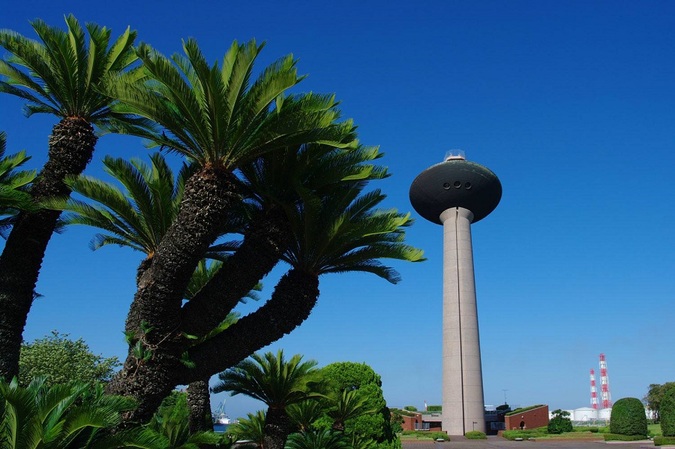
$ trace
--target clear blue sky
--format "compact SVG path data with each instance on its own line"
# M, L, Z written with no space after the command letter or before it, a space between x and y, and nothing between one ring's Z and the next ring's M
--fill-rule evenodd
M179 51L181 38L195 37L211 60L221 58L233 39L267 41L259 67L291 52L299 58L299 71L309 74L300 90L337 93L345 116L355 118L363 144L380 145L393 176L379 185L388 193L387 206L409 211L408 188L418 172L441 160L447 150L461 148L469 159L490 167L501 179L505 195L495 212L473 227L476 275L486 404L543 404L568 409L589 405L589 369L598 369L598 354L606 353L613 400L629 396L642 398L649 384L675 380L674 356L675 228L675 3L668 1L443 1L243 2L172 1L62 2L24 0L5 4L0 26L34 37L27 21L37 17L60 26L66 13L113 28L117 36L129 24L141 38L167 54ZM441 404L441 227L419 219L409 231L408 242L424 249L429 260L421 264L394 264L404 278L396 287L370 275L330 275L322 278L320 302L306 324L271 347L315 359L322 365L340 361L367 362L382 376L385 397L391 406ZM123 324L134 290L134 274L141 255L115 246L92 252L87 246L94 230L75 227L52 239L37 289L44 297L35 302L24 335L30 341L54 329L85 339L95 352L124 359ZM20 101L6 95L0 97L0 128L8 131L8 153L26 148L39 166L44 160L52 117L23 118ZM147 152L136 139L108 136L101 139L88 173L99 175L103 155L142 156ZM237 396L227 399L227 411L233 418L260 408L260 404ZM266 280L266 297L275 281Z

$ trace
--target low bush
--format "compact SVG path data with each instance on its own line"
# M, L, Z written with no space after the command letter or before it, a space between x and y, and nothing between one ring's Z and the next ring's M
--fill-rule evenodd
M486 434L480 431L470 431L465 434L466 439L485 439L487 438Z
M627 435L611 433L604 433L604 441L637 441L647 439L646 435Z
M663 437L675 437L675 387L669 386L665 391L661 400L659 415L660 415L660 425Z
M644 406L639 399L630 397L620 399L613 405L610 420L610 433L617 434L632 436L632 435L646 437L648 430Z
M445 441L449 441L451 439L450 438L447 433L443 432L430 432L429 435L432 439L436 440L441 439Z
M503 432L502 435L505 438L509 440L514 440L517 438L521 438L525 439L532 438L538 438L549 435L546 427L539 427L539 428L524 430L508 430Z
M655 446L670 445L675 445L675 437L655 436L653 440Z
M553 418L551 418L547 427L548 433L553 434L561 434L564 432L572 432L573 428L572 423L569 417L571 413L558 409L553 412Z

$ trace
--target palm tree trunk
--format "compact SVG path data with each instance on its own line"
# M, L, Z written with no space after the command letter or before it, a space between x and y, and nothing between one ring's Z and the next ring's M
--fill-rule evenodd
M182 331L186 334L202 337L215 328L247 293L252 290L263 277L268 274L277 263L289 244L291 235L287 216L284 212L275 208L269 208L252 221L244 236L242 244L233 255L226 260L220 270L199 293L182 307Z
M193 382L188 385L187 392L187 400L189 411L188 423L190 433L195 433L201 431L213 431L213 424L210 401L210 394L208 378Z
M265 419L264 438L263 449L283 449L289 434L292 432L292 423L284 408L276 408L270 407L267 411Z
M48 243L56 227L60 211L42 210L37 212L20 214L8 238L0 259L0 376L9 379L18 374L18 363L23 331L33 301L35 288ZM36 202L47 198L70 195L70 191L63 182L65 176L81 174L91 159L97 139L92 126L83 119L74 117L61 120L53 129L49 142L49 158L31 188L31 195Z
M179 360L185 343L180 331L180 312L183 296L190 278L198 262L224 226L226 213L237 198L233 174L207 166L190 178L186 184L184 197L179 213L160 244L150 263L138 280L138 287L126 321L126 334L131 337L129 352L123 368L105 388L108 393L134 397L139 403L139 407L124 418L128 422L147 422L166 394L177 384L172 367L182 366Z
M213 338L195 346L189 350L189 356L196 366L192 369L177 366L178 383L185 384L228 369L255 352L288 334L308 318L319 296L318 275L293 268L281 278L276 287L270 300L255 312L246 316Z

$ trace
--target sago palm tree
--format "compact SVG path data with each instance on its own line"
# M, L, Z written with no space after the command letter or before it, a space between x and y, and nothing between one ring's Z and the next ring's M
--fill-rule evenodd
M63 220L67 225L80 224L95 227L105 232L96 235L91 245L93 250L112 244L130 248L145 254L145 258L138 267L137 281L149 265L159 244L176 216L183 197L185 182L194 170L184 164L176 177L163 156L156 153L151 155L149 165L138 159L133 159L129 162L107 156L103 160L104 170L122 185L124 191L115 185L87 176L66 179L66 182L73 192L86 198L88 202L72 198L67 201L53 201L52 205L68 211ZM190 416L191 431L204 431L211 427L208 377L188 384ZM193 274L184 294L185 300L190 300L214 276L223 262L207 263L202 259ZM235 322L239 315L231 313L210 332L215 333ZM209 251L206 255L216 258L225 258L225 250L232 245L220 244L217 250ZM255 298L255 292L250 292L245 296Z
M30 195L26 190L26 186L35 178L35 171L18 171L18 169L31 158L23 151L11 155L5 156L6 144L6 132L0 132L0 236L4 236L7 229L10 228L14 218L19 211L33 209L33 203Z
M347 420L369 413L377 413L379 410L373 410L368 407L367 399L359 396L358 390L343 390L342 392L336 393L334 398L332 398L332 405L326 414L333 420L332 429L341 432L345 432L345 424Z
M292 213L303 196L320 194L338 185L348 183L362 183L387 176L386 169L373 164L381 155L377 148L360 146L353 149L340 149L328 145L312 144L294 148L289 148L269 154L241 167L244 196L250 206L248 212L249 219L241 243L231 257L226 260L223 267L195 297L183 307L181 330L187 334L201 336L234 307L243 293L248 291L276 265L293 238L287 214Z
M319 372L315 369L316 361L302 361L303 356L296 354L287 361L281 349L276 354L269 352L262 355L257 353L233 367L218 375L220 381L212 390L217 393L227 391L232 395L242 394L261 401L267 405L268 409L265 416L265 424L264 449L283 449L286 439L292 430L292 424L286 410L289 405L300 402L312 397L307 384L316 379L313 375Z
M245 441L253 443L258 447L263 447L264 442L265 416L265 411L259 410L254 414L248 413L246 418L242 418L228 428L226 434L228 435L232 435L236 441Z
M322 404L319 400L309 399L298 403L292 404L287 407L287 412L290 418L300 432L308 432L316 421L323 416L324 408Z
M94 127L106 127L115 121L120 129L133 128L146 122L142 119L133 119L129 114L112 111L113 99L99 91L109 77L128 69L136 59L132 46L137 33L127 30L111 44L111 30L92 24L86 24L86 33L73 16L66 16L66 32L36 19L31 24L40 40L34 40L8 30L0 30L0 46L9 52L9 58L0 61L0 91L17 96L27 101L26 114L50 113L59 118L50 135L48 160L37 176L29 192L36 202L55 197L69 195L69 190L63 181L66 176L80 174L91 159L97 139ZM18 373L18 361L23 329L32 303L34 290L48 242L55 229L59 215L58 211L44 209L19 214L0 257L0 377L10 378Z
M207 372L215 368L232 366L248 356L250 350L258 350L277 340L297 327L309 316L319 297L319 276L330 273L344 273L355 271L372 273L392 283L396 283L401 279L395 270L383 264L379 259L391 259L414 262L423 261L423 252L404 243L405 230L412 222L410 216L393 210L380 210L376 208L386 197L378 190L361 195L364 184L358 183L335 188L332 192L316 197L309 196L296 206L295 214L290 218L293 231L293 240L283 258L292 267L278 282L270 299L261 307L207 342L190 349L189 357L198 367L191 372L184 371L183 376L189 379L203 370Z
M111 244L129 248L144 253L146 257L139 265L137 279L149 265L162 239L176 216L183 197L185 183L191 172L190 166L184 164L176 177L163 156L159 152L151 155L149 165L137 158L126 161L122 159L106 156L103 160L104 171L114 178L125 190L121 189L116 185L88 176L73 177L66 179L66 183L73 192L84 197L87 201L72 198L67 201L55 201L51 204L68 212L62 219L66 225L86 225L101 229L101 233L96 234L91 243L91 248L95 250Z
M289 436L286 446L287 449L354 449L345 435L339 432L328 430L310 430L309 432L297 433Z
M182 296L196 265L208 248L223 231L227 215L240 201L235 171L243 164L269 152L314 141L335 141L336 146L353 144L344 140L344 129L354 127L350 122L338 123L339 114L333 97L310 94L284 97L284 93L302 79L297 73L295 60L290 56L281 59L264 70L253 80L253 65L262 47L253 42L241 45L235 42L227 52L221 65L208 63L194 39L183 43L184 56L174 55L170 60L142 44L137 52L151 81L131 84L114 83L110 94L120 99L119 112L137 114L155 122L163 129L157 133L150 130L135 133L154 144L185 156L199 167L186 185L184 198L177 216L160 243L150 265L141 277L126 326L128 332L134 331L153 355L146 363L139 364L131 349L123 370L108 386L108 392L132 395L141 401L136 418L147 418L165 394L175 385L165 366L180 358L180 332Z
M133 407L133 403L123 398L103 395L101 390L91 390L90 384L80 383L63 384L47 387L42 379L34 379L26 388L19 386L15 378L10 384L0 380L0 446L4 449L29 449L42 448L65 449L79 449L94 448L107 449L131 447L160 449L153 442L153 438L144 435L138 430L123 432L113 435L105 431L120 423L120 413Z

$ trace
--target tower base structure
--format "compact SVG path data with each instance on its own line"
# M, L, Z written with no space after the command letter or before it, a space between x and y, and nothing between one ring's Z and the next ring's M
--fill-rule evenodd
M471 226L474 216L470 210L460 207L451 207L441 213L440 218L443 225L444 240L443 251L443 355L442 362L443 374L442 429L450 435L462 435L471 430L485 432L484 400L477 310L471 234Z

